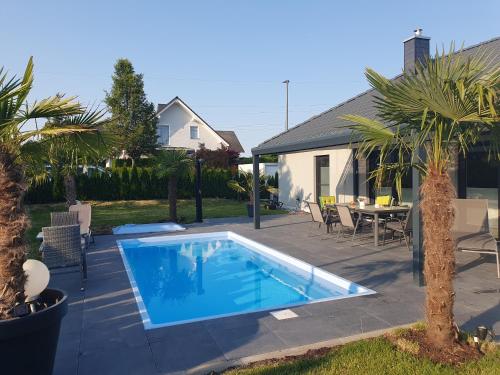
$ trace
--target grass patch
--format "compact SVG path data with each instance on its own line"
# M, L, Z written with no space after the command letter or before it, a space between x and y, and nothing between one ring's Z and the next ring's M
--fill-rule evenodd
M102 202L96 201L90 202L92 206L92 226L94 233L110 233L112 227L129 223L142 224L168 221L168 200L137 200L135 201L108 201ZM31 226L26 235L30 248L30 256L37 257L39 244L36 240L36 236L43 226L50 226L50 212L66 210L65 203L41 204L27 206L28 213L31 220ZM203 202L203 218L210 218L247 216L246 202L224 199L211 199L205 198ZM178 218L183 223L192 223L195 219L195 200L178 200ZM286 210L267 210L261 209L261 215L278 214L285 214Z
M479 360L470 362L460 367L453 367L441 364L436 364L426 359L420 359L409 353L399 351L384 336L373 339L360 341L352 343L333 349L321 357L307 358L292 360L275 361L271 363L258 364L245 368L229 370L223 374L228 375L276 375L280 374L295 375L312 374L319 375L323 374L362 375L368 374L373 375L392 374L396 375L417 374L427 375L440 374L448 375L457 374L485 375L500 373L500 350L489 353Z

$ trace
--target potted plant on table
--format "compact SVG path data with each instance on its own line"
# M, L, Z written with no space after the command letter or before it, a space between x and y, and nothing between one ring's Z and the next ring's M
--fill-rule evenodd
M58 95L30 103L26 100L33 84L33 62L30 58L22 78L10 77L0 69L0 360L3 374L51 374L53 366L61 321L67 310L67 300L64 292L54 289L45 289L36 300L31 301L30 306L26 304L28 295L25 291L27 276L23 268L26 258L25 232L28 226L28 220L23 204L23 199L26 189L25 171L29 162L40 158L41 143L48 144L60 136L78 135L84 141L85 137L91 134L98 135L96 124L101 120L103 113L96 111L90 117L85 115L86 111L73 97L68 98ZM58 123L48 122L43 126L29 130L28 123L51 118L65 118Z
M238 180L231 180L227 182L228 187L237 192L247 195L249 200L247 204L247 209L248 217L253 217L254 204L253 187L253 172L240 171L239 174ZM268 191L273 194L277 194L277 188L272 187L266 185L266 179L264 175L259 175L259 182L260 192L264 191Z

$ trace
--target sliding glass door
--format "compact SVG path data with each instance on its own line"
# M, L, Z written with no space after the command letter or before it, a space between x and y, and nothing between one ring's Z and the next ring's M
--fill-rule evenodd
M330 170L329 155L324 156L316 156L315 159L316 181L316 202L319 202L319 196L330 196Z
M465 165L466 173L465 198L476 199L488 199L488 213L490 230L495 237L499 238L499 199L500 169L498 161L488 159L488 153L481 151L473 151L468 153Z

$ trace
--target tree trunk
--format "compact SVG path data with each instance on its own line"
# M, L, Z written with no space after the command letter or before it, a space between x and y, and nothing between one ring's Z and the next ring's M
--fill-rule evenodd
M71 174L69 174L64 176L64 181L65 193L66 203L68 207L76 204L77 193L76 189L76 185L75 176Z
M442 348L449 348L453 346L455 339L453 307L454 301L453 279L455 270L455 245L451 235L451 229L454 218L454 211L452 205L452 200L455 196L455 190L451 180L446 171L442 173L432 167L428 167L430 172L424 179L421 189L422 198L421 207L423 224L424 246L425 251L424 272L426 284L426 315L428 339L436 346Z
M168 182L168 194L169 208L169 212L170 220L174 222L177 222L177 177L173 175L169 177Z
M0 144L0 320L12 318L12 308L18 303L24 302L24 285L26 277L22 267L25 260L26 249L25 248L24 235L28 222L22 202L25 185L22 168L15 161L15 157L6 146Z

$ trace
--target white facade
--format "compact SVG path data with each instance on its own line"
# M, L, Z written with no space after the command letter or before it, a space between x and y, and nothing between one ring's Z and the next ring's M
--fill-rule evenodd
M214 150L229 144L198 116L178 99L174 99L164 108L157 114L158 118L157 129L158 127L158 142L162 147L181 148L196 150L200 148L200 144L204 144L206 148Z
M297 197L301 203L300 209L305 209L305 205L304 201L311 201L315 202L316 198L319 194L316 190L316 166L315 161L317 156L329 156L329 195L336 197L336 201L340 203L349 202L353 200L353 167L352 150L344 146L339 146L313 150L297 152L281 155L279 155L279 165L278 169L279 181L279 200L282 201L287 208L297 208ZM360 186L360 195L363 196L367 189ZM360 175L360 181L365 181L363 180Z
M268 176L272 176L274 177L276 172L278 171L278 163L259 163L259 170L261 174ZM250 172L253 172L253 164L241 164L237 166L240 171Z

